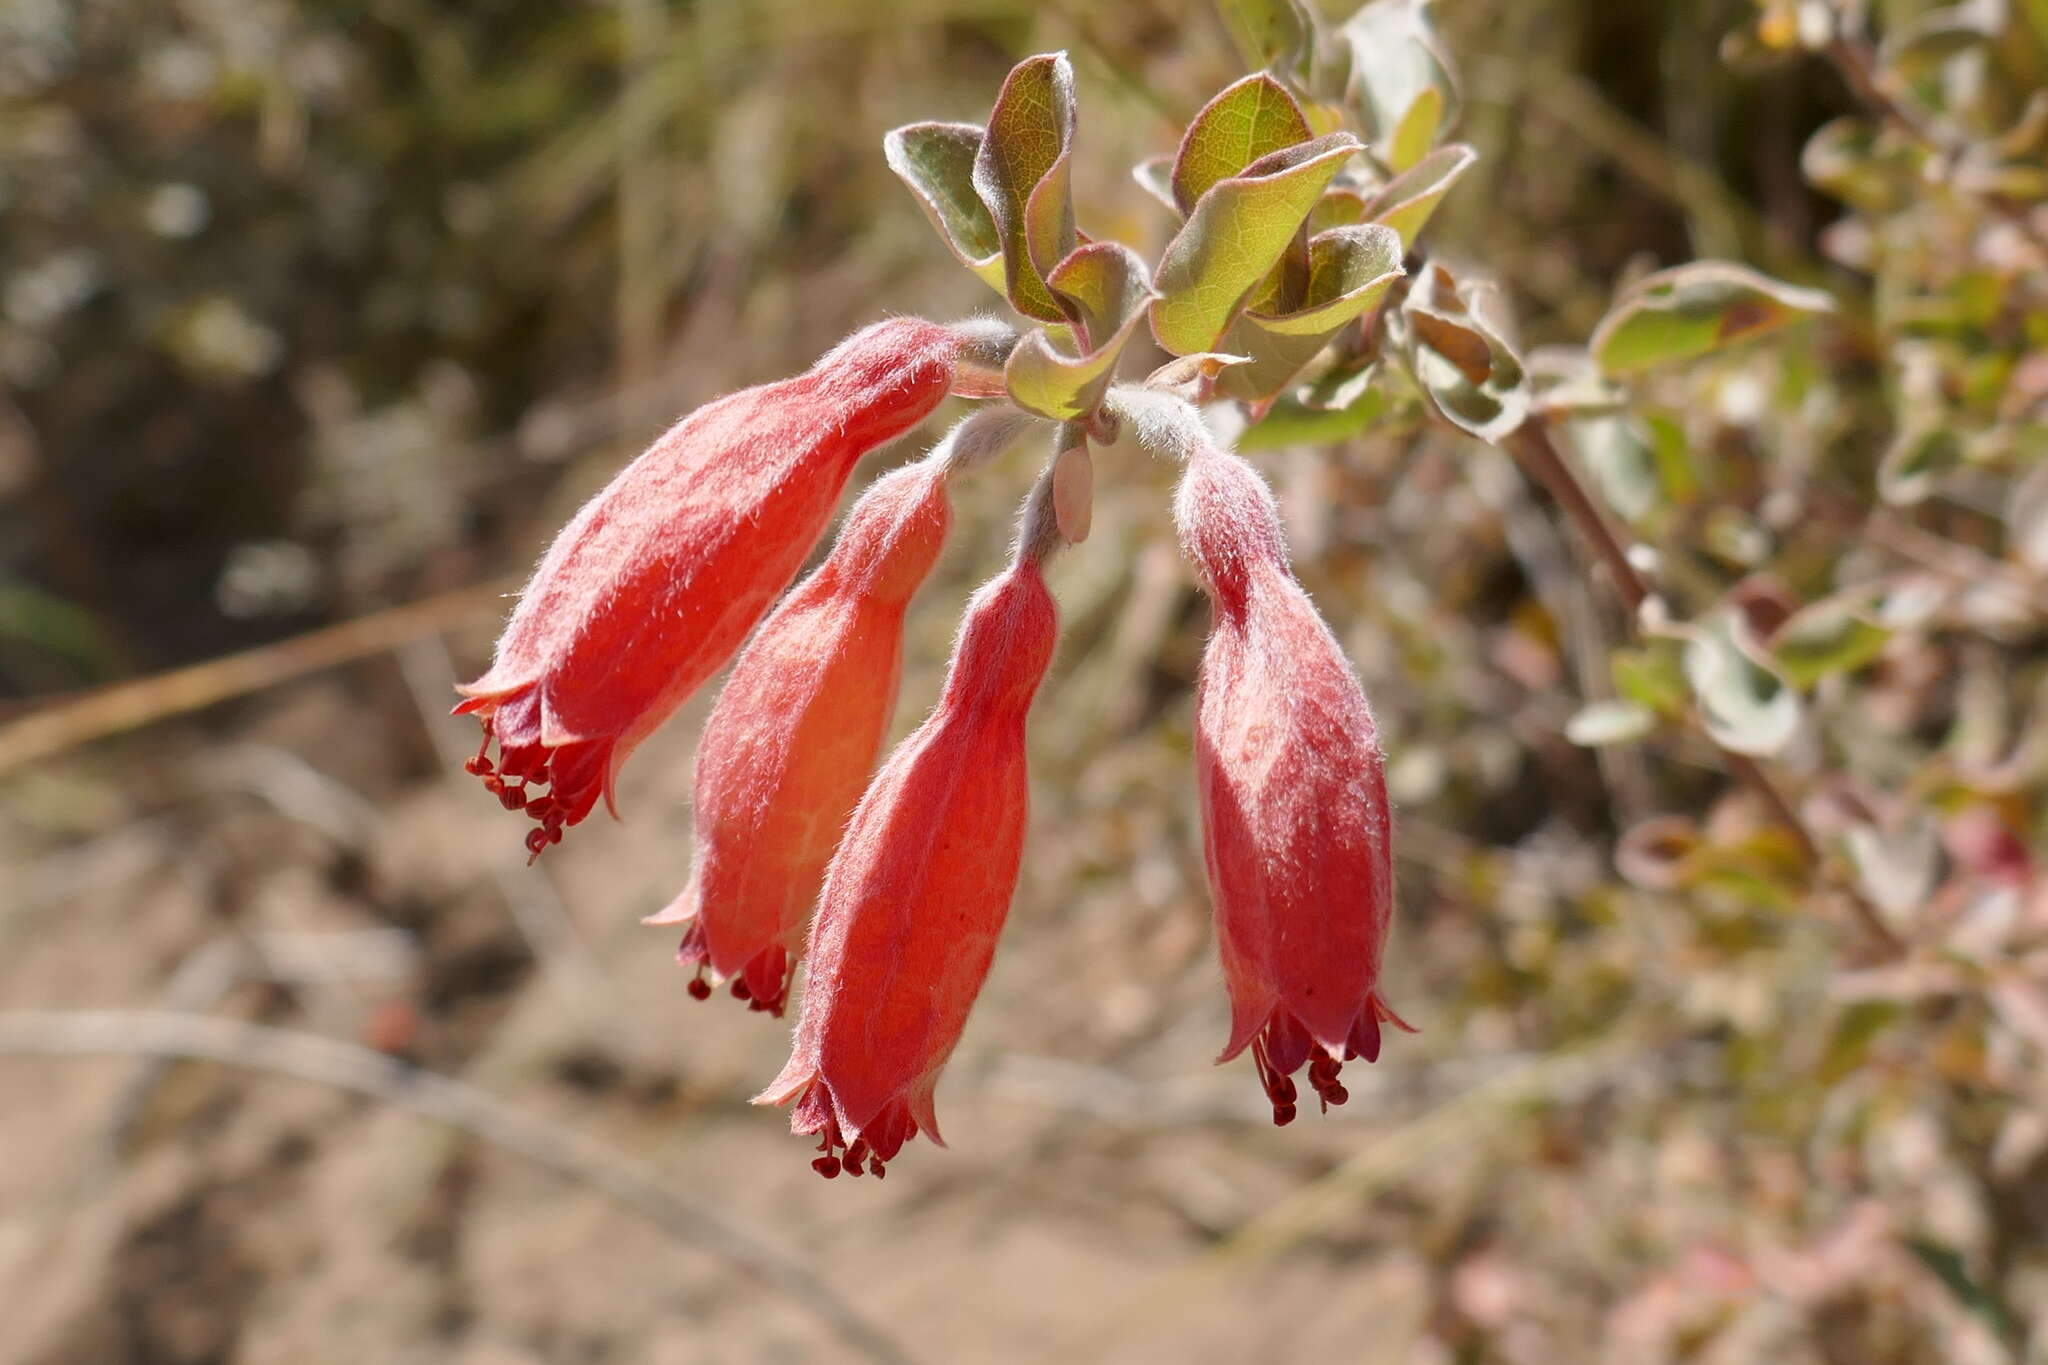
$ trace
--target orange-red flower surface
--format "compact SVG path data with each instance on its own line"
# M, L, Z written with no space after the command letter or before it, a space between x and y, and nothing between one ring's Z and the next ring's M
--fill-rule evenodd
M796 1103L791 1128L820 1137L819 1172L861 1174L869 1161L876 1175L919 1130L943 1146L933 1111L933 1089L988 971L1018 876L1026 821L1025 719L1055 648L1057 621L1037 553L1028 543L1009 569L978 592L968 607L935 711L889 756L856 810L828 869L809 943L810 964L791 1059L757 1102Z
M868 489L848 514L828 559L778 606L741 654L704 728L695 774L695 867L688 889L649 923L689 922L678 957L700 970L691 993L708 997L704 968L757 1008L781 1014L793 958L798 952L828 861L873 769L898 695L904 611L935 563L950 524L947 450L887 474Z
M610 805L614 774L629 752L729 658L814 547L857 460L868 451L903 434L930 413L952 385L961 338L953 328L899 317L865 328L826 355L807 374L722 397L682 419L581 509L553 542L519 600L487 674L464 687L459 712L478 714L484 728L484 748L468 766L507 804L536 820L527 845L536 854L588 814L601 794Z
M1392 905L1390 817L1376 726L1360 685L1337 643L1288 568L1278 516L1264 481L1242 458L1198 444L1191 450L1174 509L1181 541L1213 602L1214 618L1198 681L1196 747L1206 858L1223 965L1232 1004L1232 1031L1219 1062L1251 1048L1278 1124L1295 1116L1294 1072L1307 1062L1310 1082L1325 1105L1348 1098L1338 1077L1343 1060L1378 1057L1382 1020L1407 1028L1382 1001L1377 985Z

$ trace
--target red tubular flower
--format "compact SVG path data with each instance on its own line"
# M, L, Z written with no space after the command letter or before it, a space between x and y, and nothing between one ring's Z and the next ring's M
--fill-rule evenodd
M952 518L947 496L948 452L944 447L931 457L890 473L871 486L848 514L829 558L778 606L741 654L704 728L695 773L695 868L687 890L648 923L689 922L678 960L699 970L690 993L706 999L705 968L758 1009L781 1014L791 968L830 856L875 764L898 693L904 612L936 561Z
M1190 452L1174 509L1180 540L1212 600L1215 615L1198 681L1196 747L1206 858L1224 971L1232 1003L1232 1029L1219 1064L1250 1046L1278 1125L1294 1118L1296 1091L1290 1076L1304 1064L1325 1107L1348 1098L1339 1078L1342 1061L1379 1056L1382 1020L1408 1029L1380 998L1377 979L1392 906L1391 820L1376 726L1362 689L1333 636L1291 573L1272 496L1255 469L1235 456L1198 444Z
M920 1130L943 1147L933 1112L933 1088L988 971L1018 875L1026 820L1025 717L1054 651L1058 622L1030 537L1009 569L978 592L967 608L938 704L924 723L894 750L861 800L828 869L809 943L810 969L790 1061L757 1103L795 1103L792 1131L820 1136L819 1173L884 1174L884 1165Z
M611 807L614 775L629 752L729 658L818 541L852 468L863 454L911 429L934 409L952 384L963 333L928 321L900 317L870 326L843 342L804 375L725 396L683 418L582 508L553 542L524 591L486 675L459 689L467 698L455 710L478 715L485 731L482 751L467 765L510 809L522 809L539 824L526 839L535 855L590 812L600 794ZM528 786L547 784L545 795L528 796ZM495 768L488 754L494 740L501 752Z

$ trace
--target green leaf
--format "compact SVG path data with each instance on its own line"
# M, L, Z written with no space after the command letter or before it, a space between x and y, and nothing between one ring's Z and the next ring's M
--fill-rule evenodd
M1845 115L1822 126L1808 140L1801 153L1801 169L1806 179L1817 188L1849 205L1875 213L1889 213L1904 205L1915 191L1914 154L1902 144L1881 139L1877 126L1870 120Z
M1994 1292L1972 1276L1961 1253L1949 1246L1926 1239L1910 1238L1903 1243L1919 1262L1938 1278L1958 1303L1985 1323L1999 1339L2009 1347L2017 1348L2026 1337L2026 1327L2017 1314Z
M1299 0L1218 0L1217 7L1245 66L1282 71L1304 66L1312 55L1315 32L1312 17Z
M1366 195L1358 189L1340 185L1327 191L1313 208L1306 225L1306 231L1312 236L1333 228L1353 226L1363 223L1368 220Z
M1273 78L1260 72L1237 81L1213 98L1190 124L1177 152L1172 177L1176 207L1185 214L1216 182L1239 174L1259 159L1308 140L1314 135L1295 98ZM1309 266L1305 238L1297 233L1280 260L1246 299L1247 307L1277 309L1290 305L1305 290Z
M1867 601L1856 595L1821 600L1797 611L1771 637L1771 653L1780 671L1796 688L1809 689L1827 676L1855 671L1877 660L1893 633L1874 618Z
M1589 354L1577 346L1551 345L1540 349L1529 357L1530 380L1538 402L1548 416L1561 421L1620 415L1629 407L1627 389L1599 373Z
M1134 181L1150 195L1180 218L1181 210L1175 199L1171 178L1173 158L1164 156L1150 158L1134 167L1132 173Z
M983 140L983 129L973 124L923 123L896 128L884 137L885 161L910 189L958 259L999 293L1005 290L1001 240L991 215L973 188L973 168Z
M1261 325L1272 333L1297 336L1325 336L1365 311L1382 296L1389 285L1404 273L1399 236L1380 224L1335 228L1312 238L1309 244L1310 274L1307 296L1300 307L1283 316L1261 317Z
M1002 245L1006 293L1020 313L1047 322L1061 322L1064 316L1046 284L1045 273L1074 248L1076 236L1069 178L1076 111L1072 70L1064 52L1031 57L1013 68L999 93L973 167L973 185L988 210Z
M1634 741L1652 733L1657 719L1655 712L1640 703L1627 700L1602 700L1589 703L1578 710L1566 723L1565 736L1573 743L1587 748Z
M1215 96L1189 124L1175 158L1171 178L1176 204L1184 214L1217 182L1239 174L1258 159L1312 138L1309 125L1294 97L1270 76L1262 72L1244 77Z
M2010 120L2011 111L1998 96L1999 81L1985 76L1998 65L1996 46L2005 6L1963 3L1927 10L1907 22L1891 26L1876 58L1885 82L1906 101L1945 121L1958 121L1982 136L2000 132Z
M71 665L77 671L64 681L100 681L119 673L124 662L119 647L97 616L83 607L4 573L0 573L0 641L17 640Z
M1153 282L1160 296L1150 307L1154 336L1166 350L1178 354L1215 350L1245 298L1280 259L1344 159L1359 149L1356 139L1345 133L1334 133L1275 152L1246 167L1243 173L1217 182L1196 202L1187 222L1164 251Z
M1663 715L1677 715L1683 710L1690 695L1690 689L1684 673L1679 641L1667 638L1652 638L1639 647L1619 647L1611 655L1611 673L1618 694Z
M1896 1001L1858 1001L1844 1008L1834 1022L1822 1056L1814 1072L1814 1079L1822 1089L1829 1090L1865 1066L1874 1044L1905 1011Z
M1403 305L1393 336L1420 386L1447 420L1483 441L1499 441L1526 420L1531 402L1526 372L1514 350L1471 305L1476 296L1470 286L1460 290L1451 274L1440 266L1430 266L1418 276Z
M1125 346L1152 297L1145 261L1122 244L1103 242L1080 246L1050 272L1048 283L1073 322L1070 327L1036 329L1020 340L1006 367L1006 384L1012 400L1027 410L1062 421L1083 418L1099 404Z
M1386 392L1368 383L1360 386L1347 406L1316 407L1291 396L1274 404L1262 419L1242 432L1235 443L1241 453L1303 445L1326 445L1345 440L1375 425L1388 410Z
M1382 382L1384 374L1381 362L1375 356L1350 357L1296 389L1293 399L1308 409L1319 411L1350 410L1365 399L1370 391L1380 396L1379 408L1383 410L1393 406Z
M1611 374L1628 373L1709 353L1730 343L1771 331L1806 316L1833 311L1833 300L1824 292L1788 285L1732 262L1700 261L1656 272L1622 293L1593 334L1589 348L1602 369Z
M1658 463L1649 435L1632 416L1610 414L1570 420L1566 429L1582 462L1605 501L1623 520L1634 524L1650 514L1664 498Z
M1416 164L1434 143L1438 133L1456 117L1458 102L1456 89L1429 16L1427 0L1371 0L1348 20L1341 31L1352 57L1351 98L1369 135L1372 152L1397 174Z
M1925 907L1939 879L1942 860L1940 829L1930 814L1921 809L1885 829L1864 820L1849 825L1843 835L1843 845L1860 891L1894 924L1911 923Z
M1428 86L1420 92L1401 119L1389 141L1386 159L1389 167L1400 173L1412 169L1425 156L1434 144L1443 119L1445 99L1442 89L1436 86Z
M1684 668L1709 734L1726 749L1747 755L1768 756L1781 751L1797 731L1803 712L1799 697L1754 642L1737 612L1722 609L1681 630L1685 637Z
M1199 352L1171 359L1151 372L1143 381L1144 387L1155 388L1196 403L1207 401L1209 387L1218 373L1232 365L1248 363L1247 358L1218 352Z
M2008 551L2037 574L2048 573L2048 462L2040 462L2019 479L2008 497L2005 511Z
M1149 266L1137 253L1119 243L1103 242L1081 245L1053 269L1048 280L1080 336L1092 350L1099 350L1110 338L1127 331L1154 296L1147 277Z
M1684 426L1670 413L1638 411L1637 415L1650 438L1655 456L1661 484L1668 499L1676 506L1687 506L1696 501L1701 493L1701 482Z
M1393 281L1403 275L1400 238L1390 229L1378 224L1331 229L1309 242L1310 277L1303 305L1285 314L1243 313L1232 326L1221 349L1251 357L1251 364L1233 367L1219 376L1219 391L1246 400L1265 400L1281 392L1292 379L1343 328L1379 301Z
M1943 413L1936 411L1910 416L1906 426L1897 434L1879 461L1878 490L1885 501L1898 505L1912 505L1925 500L1949 474L1962 465L1966 455L1963 439Z
M1477 152L1465 143L1455 143L1431 151L1378 191L1368 203L1366 213L1373 220L1394 228L1400 235L1405 249L1412 246L1447 192L1478 158Z

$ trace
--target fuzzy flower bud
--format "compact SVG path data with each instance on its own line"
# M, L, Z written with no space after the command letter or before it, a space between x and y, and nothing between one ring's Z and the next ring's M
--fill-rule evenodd
M921 422L949 391L960 341L953 330L921 319L899 318L872 325L843 342L803 375L725 396L684 417L585 505L554 540L524 591L484 676L459 689L467 698L455 710L480 716L484 746L468 766L510 809L524 809L538 824L526 841L535 855L589 813L601 794L611 806L614 776L629 752L723 665L789 581L819 538L857 460Z
M1025 719L1055 647L1057 623L1037 552L1029 539L1009 569L975 594L964 616L940 699L926 721L891 753L855 811L827 872L809 942L810 967L791 1058L779 1077L756 1102L795 1105L791 1129L820 1137L819 1173L877 1174L919 1130L943 1146L933 1111L933 1089L985 978L1016 885L1026 821Z
M1378 977L1392 906L1390 816L1376 725L1355 674L1288 566L1277 512L1265 483L1246 461L1202 443L1191 449L1174 508L1180 540L1213 602L1214 618L1198 681L1196 748L1206 859L1223 966L1232 1005L1232 1031L1219 1063L1250 1047L1278 1124L1294 1118L1296 1093L1292 1075L1304 1064L1324 1106L1346 1100L1340 1064L1355 1057L1378 1059L1382 1020L1407 1029L1379 997Z
M704 728L695 774L695 867L687 890L648 923L689 922L678 960L699 970L690 993L708 998L704 968L757 1008L779 1015L810 911L835 845L873 769L898 695L904 611L935 563L951 521L944 450L878 479L848 513L829 558L778 606L740 656Z

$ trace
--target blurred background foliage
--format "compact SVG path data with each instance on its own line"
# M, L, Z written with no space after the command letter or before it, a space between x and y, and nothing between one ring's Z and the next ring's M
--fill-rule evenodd
M418 0L11 0L0 8L0 713L1 1003L9 1010L155 1005L357 1039L608 1140L810 1265L925 1359L1991 1361L2048 1359L2048 652L2048 4L1786 0L1458 0L1437 12L1478 161L1431 223L1431 251L1497 286L1503 323L1552 394L1617 293L1654 268L1719 256L1834 295L1831 318L1629 380L1619 403L1559 411L1568 454L1641 550L1666 614L1634 624L1556 512L1498 449L1400 420L1319 448L1275 438L1257 457L1280 493L1304 581L1333 620L1382 716L1400 821L1401 895L1388 994L1424 1030L1359 1077L1347 1109L1270 1131L1249 1076L1205 1067L1224 1032L1188 774L1189 690L1207 615L1165 532L1168 473L1119 448L1098 456L1095 536L1056 567L1066 640L1034 722L1034 833L1009 941L942 1094L956 1151L912 1151L884 1187L822 1186L777 1118L741 1103L780 1063L779 1029L685 1001L665 940L633 925L677 889L697 703L627 769L623 826L593 826L530 873L500 811L452 772L444 687L488 650L497 590L581 498L677 413L718 392L798 370L852 325L896 310L947 317L990 306L880 160L880 134L912 119L981 119L1012 61L1070 49L1083 103L1075 192L1083 230L1157 251L1174 225L1127 177L1242 67L1207 6L924 0L428 4ZM498 1153L362 1101L220 1070L8 1059L0 1128L0 1285L26 1311L4 1360L823 1360L842 1349L754 1280ZM915 614L899 732L923 714L964 592L994 567L1029 460L1014 456L962 494L955 545ZM21 736L76 691L268 645L200 689L228 704L57 753ZM1740 667L1764 762L1825 855L1816 872L1706 740L1687 657L1710 630ZM115 730L188 705L144 684ZM1842 907L1854 895L1906 948L1881 952Z

